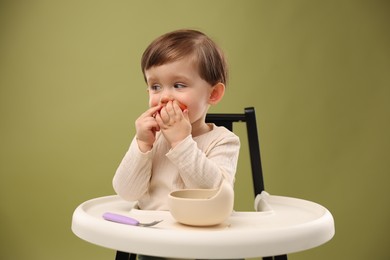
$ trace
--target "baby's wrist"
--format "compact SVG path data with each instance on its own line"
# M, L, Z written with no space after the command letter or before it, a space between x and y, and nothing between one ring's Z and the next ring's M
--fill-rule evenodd
M183 139L172 142L171 143L171 147L172 149L176 147L176 146L180 144L190 136L192 135L189 135L184 138Z
M137 137L136 138L139 150L144 153L150 151L152 148L154 146L150 144L141 140Z

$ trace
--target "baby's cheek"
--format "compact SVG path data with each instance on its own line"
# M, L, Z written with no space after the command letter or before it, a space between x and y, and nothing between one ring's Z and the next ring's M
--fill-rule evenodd
M158 105L159 103L158 99L157 98L149 97L149 107L153 107Z

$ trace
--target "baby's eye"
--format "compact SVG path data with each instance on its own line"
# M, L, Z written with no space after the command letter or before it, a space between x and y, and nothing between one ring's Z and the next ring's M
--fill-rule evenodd
M176 83L175 85L174 83L174 88L176 88L181 89L179 88L184 88L187 86L181 83Z
M161 86L159 85L151 85L153 86L149 86L149 90L153 91L154 92L159 92L157 91L161 90Z

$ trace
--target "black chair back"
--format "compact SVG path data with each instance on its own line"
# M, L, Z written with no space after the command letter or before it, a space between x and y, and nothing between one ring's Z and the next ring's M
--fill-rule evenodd
M206 122L210 123L214 123L219 126L223 126L233 132L233 123L240 122L245 122L247 127L248 144L250 152L250 158L253 184L255 196L261 193L265 189L264 184L262 167L260 151L259 139L258 135L256 119L255 110L253 107L245 108L244 113L240 114L239 113L231 114L207 114L206 118Z

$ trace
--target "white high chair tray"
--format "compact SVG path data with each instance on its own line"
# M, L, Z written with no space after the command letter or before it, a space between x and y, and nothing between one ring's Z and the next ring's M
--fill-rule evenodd
M267 196L267 202L273 211L257 212L235 212L222 224L209 227L194 227L182 225L175 221L168 211L148 211L132 209L133 204L123 200L117 195L91 199L78 206L73 215L72 230L77 236L93 244L125 252L173 258L202 258L215 259L248 258L286 254L306 250L320 245L330 240L334 234L334 221L330 212L322 206L313 202L294 198L278 196ZM104 212L116 213L135 218L141 222L150 222L156 220L163 220L162 222L152 227L131 226L107 221L102 218Z

